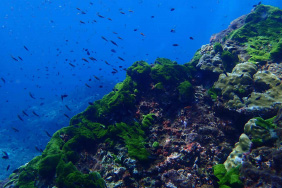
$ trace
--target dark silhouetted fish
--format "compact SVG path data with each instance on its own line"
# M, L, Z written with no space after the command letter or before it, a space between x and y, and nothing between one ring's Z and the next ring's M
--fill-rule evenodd
M176 8L171 8L170 11L174 11L175 9Z
M6 171L8 171L10 167L10 165L8 165L6 169Z
M89 85L85 83L85 86L89 88L91 88L91 86L89 86Z
M93 61L97 61L97 59L93 57L89 57L89 59Z
M108 42L108 40L103 36L101 36L102 39Z
M97 16L101 18L105 18L105 17L101 15L98 13L97 12Z
M61 95L61 99L63 102L64 97L65 98L69 96L65 94L63 95Z
M109 41L116 46L118 46L117 43L111 40Z
M4 155L4 156L1 157L4 159L9 159L9 156L7 152L3 151L2 151Z
M71 118L66 114L63 115L69 119Z
M26 116L30 116L23 110L22 113Z
M12 131L19 132L19 130L13 127L10 127L14 130Z
M83 58L82 59L82 60L88 63L90 62L86 59L84 58Z
M66 108L70 111L72 110L67 106L69 105L65 105Z
M32 92L29 92L29 96L33 99L37 99L30 93Z
M20 117L22 116L18 115L17 116L21 121L25 121Z
M116 50L112 49L111 48L111 52L116 53Z
M74 67L76 66L71 63L69 63L70 66Z
M171 46L179 46L179 44L174 44Z
M80 20L81 25L82 24L84 24L86 23Z
M13 56L11 54L11 58L16 61L18 61L18 59L17 59Z
M18 57L22 62L23 60L19 55Z
M39 116L36 112L32 111L32 112L35 116L39 117Z
M45 130L44 132L45 132L48 137L52 137L50 133Z
M2 76L1 79L5 85L6 81L5 80Z
M194 40L194 38L193 37L189 37L190 40Z
M119 59L123 61L126 61L124 59L118 56L118 60Z
M25 46L24 45L25 50L29 51L29 49Z
M94 78L98 80L100 80L100 78L94 75Z

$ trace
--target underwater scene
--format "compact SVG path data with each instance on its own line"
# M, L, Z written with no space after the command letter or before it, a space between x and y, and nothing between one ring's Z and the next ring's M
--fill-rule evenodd
M9 188L169 188L244 188L261 187L282 188L282 0L179 0L175 1L163 0L91 0L87 1L45 0L2 0L0 8L1 64L0 79L0 187Z

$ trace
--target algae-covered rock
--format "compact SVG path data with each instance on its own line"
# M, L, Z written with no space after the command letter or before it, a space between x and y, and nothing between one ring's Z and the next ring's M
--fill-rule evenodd
M275 132L276 125L273 122L273 121L275 117L265 120L259 117L256 118L253 118L251 119L245 124L244 129L244 133L248 135L251 139L253 143L260 146L261 145L269 143L278 138Z
M237 166L242 164L244 156L244 154L249 152L250 151L252 142L251 141L246 134L242 133L239 139L239 142L236 143L234 148L232 152L230 154L227 159L224 163L224 165L227 170L228 171L233 168L237 167Z
M249 62L244 62L246 63L240 63L236 65L233 69L231 73L223 74L220 75L218 81L214 84L214 88L220 90L222 95L225 99L232 100L236 100L236 96L238 97L247 96L250 92L249 90L252 85L253 81L252 76L256 71L257 69L256 65L253 64ZM238 105L234 106L231 107L238 107ZM236 104L235 102L234 105Z
M265 62L271 58L275 60L279 57L279 41L282 36L281 32L282 26L282 11L275 7L264 5L260 5L255 8L255 10L247 16L245 20L245 24L240 28L232 32L229 36L230 39L240 42L243 45L247 46L247 52L251 57L248 61L255 62Z

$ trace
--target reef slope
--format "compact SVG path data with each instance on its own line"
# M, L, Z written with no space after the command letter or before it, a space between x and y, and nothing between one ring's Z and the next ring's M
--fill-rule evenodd
M278 187L282 185L281 166L282 152L281 145L282 131L281 111L282 95L281 75L282 69L282 11L274 7L259 4L252 12L233 21L227 29L211 37L210 43L201 47L190 62L182 65L164 58L159 58L151 65L143 61L136 62L127 69L127 75L124 81L116 85L113 91L91 105L83 112L73 117L69 126L57 131L52 137L42 154L18 169L8 179L1 183L3 187L18 187L22 188L43 187L75 188L82 187L220 187Z

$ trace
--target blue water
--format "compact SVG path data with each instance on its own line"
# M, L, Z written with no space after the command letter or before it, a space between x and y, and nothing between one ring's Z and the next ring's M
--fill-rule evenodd
M90 1L42 0L1 0L0 13L0 36L1 60L0 77L5 80L0 80L0 152L5 150L9 155L9 159L0 159L0 179L6 178L13 170L27 162L40 153L35 147L43 150L49 139L45 131L52 134L57 130L68 125L69 119L64 114L70 117L82 111L88 106L88 102L99 99L105 94L111 91L114 85L124 79L126 73L123 69L128 67L135 61L144 60L152 64L157 57L165 57L176 61L181 64L188 62L196 51L201 45L209 43L210 36L227 28L230 22L241 15L249 13L253 5L258 3L258 0L181 0L174 1L168 0L94 0ZM264 0L262 4L268 4L282 8L282 2L278 0ZM68 96L62 101L60 96L64 94ZM15 132L12 128L16 128L20 132ZM103 35L108 41L102 40ZM40 116L34 116L33 111ZM90 60L89 56L97 60ZM22 111L26 112L28 116L24 115ZM180 46L171 46L176 43ZM24 120L19 120L18 115ZM67 109L65 105L69 107L71 111ZM110 41L116 42L117 46ZM81 59L86 58L88 62ZM95 79L94 75L100 79ZM7 171L8 164L10 167Z

